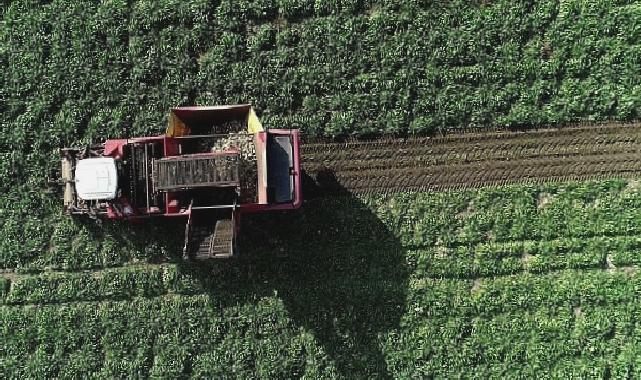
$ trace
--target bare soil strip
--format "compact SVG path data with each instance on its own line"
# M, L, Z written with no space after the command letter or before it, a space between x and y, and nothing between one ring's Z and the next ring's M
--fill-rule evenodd
M535 183L620 177L633 177L641 175L641 124L608 125L541 130L529 132L510 132L479 134L465 134L431 138L388 139L376 141L338 143L334 142L326 143L319 142L302 144L301 151L303 168L306 174L306 189L310 194L327 193L346 191L356 193L380 193L413 190L438 190L471 188L519 183Z

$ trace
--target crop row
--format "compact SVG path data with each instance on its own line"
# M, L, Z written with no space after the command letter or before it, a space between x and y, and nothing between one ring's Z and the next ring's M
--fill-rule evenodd
M636 298L641 285L639 276L621 273L568 271L542 276L520 276L489 280L473 290L469 281L455 280L411 282L399 322L385 322L390 313L366 305L382 294L379 289L362 290L349 283L335 284L342 287L352 285L361 301L350 300L351 288L342 293L346 298L328 302L316 299L318 291L301 282L296 289L258 292L222 303L209 295L173 295L151 298L134 298L121 301L77 302L63 305L17 306L0 306L1 336L3 343L3 372L28 376L72 376L91 373L107 377L188 374L196 376L217 376L233 372L242 376L272 377L292 375L335 376L339 373L375 373L380 370L402 377L461 375L470 370L480 377L542 373L571 376L601 375L606 371L621 374L638 372L635 361L641 331L636 318L640 311Z
M641 264L641 239L636 236L623 236L619 237L563 238L550 241L521 241L517 242L480 244L472 247L460 246L454 248L440 247L418 250L408 250L407 255L409 260L417 263L416 270L427 277L464 278L471 278L513 274L525 271L533 273L544 273L552 270L590 268L606 268L627 267Z
M149 300L144 299L122 302L80 303L65 307L43 306L38 308L0 307L1 335L3 342L1 372L5 378L16 377L85 377L89 375L108 378L161 376L180 377L187 375L198 377L222 377L232 373L241 377L259 376L267 378L289 376L295 374L316 377L332 376L332 368L310 334L296 328L284 312L282 303L274 297L258 300L252 304L231 306L222 311L206 296L191 297L174 296Z
M552 271L547 273L523 273L476 279L443 279L426 277L420 269L413 272L406 279L390 278L367 279L336 276L334 283L323 286L314 278L298 284L297 294L293 294L291 289L295 281L287 277L263 281L259 278L242 278L244 285L239 289L227 279L206 277L201 273L178 268L172 265L152 265L82 273L63 273L13 276L0 282L3 305L18 305L89 302L161 297L159 296L204 294L223 304L228 304L247 294L269 294L272 289L287 299L292 298L295 303L308 296L322 305L328 299L339 298L347 305L362 303L372 308L381 308L408 303L405 318L413 318L456 316L491 316L497 314L528 310L534 311L548 306L565 307L614 304L632 301L641 288L641 275L635 267L624 270L604 269L573 269Z
M632 302L641 285L639 272L592 270L562 270L544 274L522 274L483 279L474 281L454 279L428 279L418 276L411 278L408 287L405 320L417 322L427 318L444 318L448 316L490 318L497 315L521 312L534 312L548 308L569 309L585 307L611 307L616 304Z
M91 272L45 274L41 275L24 275L10 280L10 285L5 287L8 291L2 303L9 304L50 303L89 301L107 299L123 299L135 297L150 297L159 296L171 293L190 294L202 292L204 288L191 277L180 274L175 266L165 265L153 265L149 266L136 266Z

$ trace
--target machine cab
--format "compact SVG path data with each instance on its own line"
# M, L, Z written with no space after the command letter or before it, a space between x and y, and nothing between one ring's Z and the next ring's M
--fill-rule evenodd
M255 135L255 142L257 154L258 174L258 204L270 205L276 208L297 208L301 203L300 185L300 166L298 152L298 130L291 130L273 129L266 132L261 132Z

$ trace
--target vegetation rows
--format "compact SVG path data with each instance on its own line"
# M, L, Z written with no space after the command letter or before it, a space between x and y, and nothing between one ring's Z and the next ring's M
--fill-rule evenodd
M523 127L588 120L639 118L639 5L632 1L374 1L362 0L332 1L50 1L22 0L0 4L0 254L0 367L3 377L127 377L192 375L202 377L394 377L639 376L638 238L640 193L635 182L614 181L542 186L514 186L473 191L314 200L300 213L248 221L244 260L212 266L195 266L179 261L181 225L96 226L72 221L61 214L59 195L44 192L45 173L58 166L57 148L107 138L161 133L169 106L252 102L268 127L298 127L310 135L336 136L381 133L401 134L501 127Z
M157 244L152 253L143 245L126 247L119 261L102 262L85 259L101 256L102 246L111 239L136 240L137 230L106 230L93 237L94 244L57 254L66 257L64 263L34 259L3 274L0 286L0 338L3 342L2 371L23 376L73 376L81 373L107 377L189 374L194 376L263 377L347 377L382 376L405 377L490 377L545 374L553 377L638 376L638 301L641 278L637 268L641 243L638 213L641 191L636 181L609 181L495 188L439 193L411 193L382 196L321 198L309 201L301 212L248 219L242 259L208 266L183 263L171 244L180 244L180 232ZM71 223L67 233L83 237L91 226ZM170 226L160 226L149 238L169 233Z
M473 129L500 126L531 126L569 121L637 118L640 84L636 70L640 57L637 2L625 0L573 1L452 1L446 2L382 0L315 1L293 0L235 1L110 1L98 3L86 1L55 1L43 4L32 0L13 1L3 9L0 58L3 64L3 118L13 128L22 130L9 145L34 141L45 146L81 138L157 132L163 125L168 107L183 104L222 104L251 101L269 126L299 127L310 133L327 135L445 131L463 126ZM28 125L51 125L47 133L24 127Z

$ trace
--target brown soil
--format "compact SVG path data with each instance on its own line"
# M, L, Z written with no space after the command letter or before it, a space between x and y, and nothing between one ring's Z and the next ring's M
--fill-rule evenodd
M638 176L641 172L641 125L635 124L568 128L527 132L468 134L434 138L387 139L376 141L337 143L306 143L301 146L302 163L304 171L312 178L331 178L335 183L332 190L339 188L356 193L373 193L415 190L434 190L467 188L518 183L533 183Z

